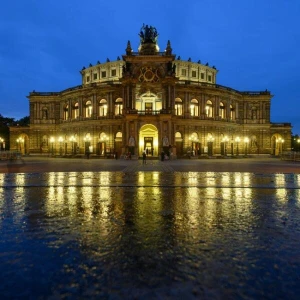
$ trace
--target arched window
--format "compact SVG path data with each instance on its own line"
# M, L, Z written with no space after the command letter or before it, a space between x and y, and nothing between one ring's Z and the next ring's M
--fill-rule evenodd
M190 106L190 110L191 116L196 116L200 115L198 113L199 110L198 109L198 101L196 99L192 99L191 102Z
M105 142L108 141L108 137L105 132L101 132L99 138L99 139L101 142Z
M176 98L175 101L175 115L181 116L183 112L182 111L182 100L180 98Z
M79 117L79 104L77 101L73 106L72 111L72 115L74 119L75 119Z
M123 105L123 99L121 98L117 98L115 102L115 115L122 115Z
M69 105L65 105L63 109L63 118L64 120L68 120L69 116Z
M181 142L182 140L182 134L180 132L176 132L175 135L175 141L177 142Z
M223 102L220 102L220 116L223 120L225 117L225 106Z
M122 140L122 132L117 132L115 137L115 141L117 142L121 142Z
M107 115L107 101L105 99L101 99L99 103L99 116L102 117Z
M87 118L91 118L92 116L92 102L89 100L88 100L85 105L85 117Z
M213 108L212 103L209 99L206 103L205 112L207 117L211 118L212 116L213 118Z
M230 120L234 120L235 118L235 110L231 104L230 106Z

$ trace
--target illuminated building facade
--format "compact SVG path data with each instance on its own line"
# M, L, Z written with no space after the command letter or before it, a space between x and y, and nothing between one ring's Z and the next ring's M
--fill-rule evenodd
M81 70L82 81L80 85L57 92L30 92L28 97L30 104L30 128L11 127L10 131L11 137L11 149L17 149L24 153L51 153L57 155L83 155L89 151L93 156L106 157L116 152L121 156L129 152L136 157L141 156L142 150L147 149L149 155L159 156L162 151L171 153L174 158L193 155L197 157L218 155L267 154L279 155L283 150L290 150L291 134L291 123L271 123L270 118L270 104L272 96L269 91L239 91L217 84L217 68L199 62L186 61L174 55L169 40L164 51L160 52L157 42L158 33L154 27L146 25L140 31L140 45L137 52L132 51L131 42L127 43L126 54L114 61L99 62Z

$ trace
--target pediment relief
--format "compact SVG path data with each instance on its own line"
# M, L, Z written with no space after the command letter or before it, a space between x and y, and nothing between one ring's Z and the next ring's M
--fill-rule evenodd
M135 78L140 82L143 83L155 83L160 81L161 79L165 77L165 71L164 67L165 66L152 64L153 65L137 65L133 68L132 75Z

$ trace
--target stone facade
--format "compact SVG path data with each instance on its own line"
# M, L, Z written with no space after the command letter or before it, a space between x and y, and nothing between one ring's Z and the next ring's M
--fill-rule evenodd
M138 52L133 52L129 41L124 55L115 61L99 62L81 70L82 84L59 92L30 92L28 97L30 104L30 128L11 128L11 149L18 149L23 153L46 153L58 155L77 155L88 154L107 157L116 152L120 156L129 153L139 157L146 148L149 155L158 156L163 151L174 157L216 155L267 154L278 155L284 150L290 150L291 138L291 123L274 124L270 120L270 104L272 96L270 91L239 91L217 84L217 69L201 62L184 61L172 54L172 49L169 41L164 52L159 52L156 33L153 27L143 27L140 34L141 40ZM21 137L22 144L15 142Z

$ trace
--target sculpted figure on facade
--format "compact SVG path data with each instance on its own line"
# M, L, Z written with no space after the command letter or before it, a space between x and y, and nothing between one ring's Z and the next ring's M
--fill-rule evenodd
M133 136L130 136L128 145L131 147L134 147L135 145L135 140Z
M169 146L169 141L167 136L166 135L163 139L163 146L165 147Z
M141 29L139 34L140 38L140 42L143 43L155 43L157 42L158 34L156 28L152 26L150 26L143 24L142 28Z

